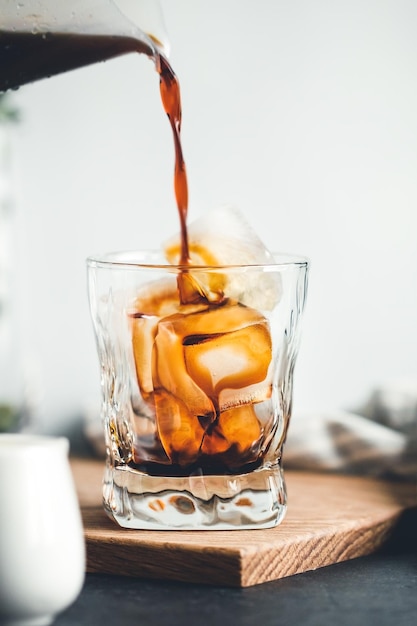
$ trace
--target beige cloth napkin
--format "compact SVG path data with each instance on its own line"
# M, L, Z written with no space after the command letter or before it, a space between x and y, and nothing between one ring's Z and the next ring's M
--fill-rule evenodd
M411 382L390 384L373 391L363 406L354 411L325 411L312 414L293 414L284 451L284 468L350 473L390 479L404 480L417 482L417 381Z

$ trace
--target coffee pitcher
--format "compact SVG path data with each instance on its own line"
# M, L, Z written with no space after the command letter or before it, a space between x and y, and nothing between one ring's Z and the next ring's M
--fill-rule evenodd
M160 6L157 0L70 0L0 0L0 92L18 88L22 85L71 70L132 52L143 53L156 60L160 54L168 57L169 49Z

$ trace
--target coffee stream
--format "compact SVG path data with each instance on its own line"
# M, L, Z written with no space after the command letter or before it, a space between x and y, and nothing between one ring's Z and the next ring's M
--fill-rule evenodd
M182 304L203 303L219 304L223 302L223 292L212 293L205 289L187 269L190 262L187 228L188 196L188 188L187 177L181 142L181 118L182 114L180 88L178 80L165 56L160 55L156 60L156 66L160 76L160 86L161 98L164 109L168 116L173 133L175 149L175 160L174 187L180 222L181 246L179 264L181 268L177 282L179 297Z
M180 265L186 265L190 262L189 255L187 229L186 225L188 206L188 190L187 177L181 142L181 119L182 115L180 89L178 80L166 58L160 56L157 60L157 66L160 76L160 89L162 102L170 122L173 133L175 149L175 167L174 184L176 200L179 214L181 233L181 248Z

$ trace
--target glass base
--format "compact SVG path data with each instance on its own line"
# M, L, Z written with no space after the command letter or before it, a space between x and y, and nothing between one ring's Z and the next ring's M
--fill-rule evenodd
M286 490L282 469L278 466L261 468L249 474L216 476L195 475L188 477L170 477L150 476L125 466L112 467L107 465L104 479L103 496L105 510L121 527L135 529L158 530L235 530L269 528L277 526L284 518L286 511Z

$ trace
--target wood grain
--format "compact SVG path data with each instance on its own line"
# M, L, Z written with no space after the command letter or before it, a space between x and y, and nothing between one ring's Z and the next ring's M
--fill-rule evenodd
M416 486L385 482L368 478L288 471L286 477L289 504L287 515L281 525L273 529L230 531L148 531L122 529L106 516L101 504L101 483L104 469L103 462L92 460L73 460L71 462L83 517L87 550L87 571L227 586L245 587L304 572L374 552L384 543L405 510L417 506Z

